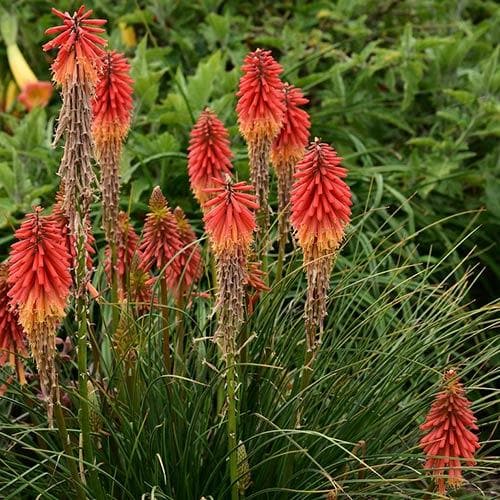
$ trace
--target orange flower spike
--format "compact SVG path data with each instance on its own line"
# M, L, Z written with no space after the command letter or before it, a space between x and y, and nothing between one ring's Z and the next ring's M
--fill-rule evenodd
M295 180L291 195L291 221L296 233L299 244L303 250L307 281L307 296L305 306L305 326L308 351L314 351L321 341L324 319L327 313L326 304L331 272L336 253L345 233L345 228L350 219L352 202L350 190L343 180L347 173L340 165L341 159L332 147L316 139L309 147L303 159L296 167Z
M129 130L132 116L133 104L132 96L133 90L133 81L130 75L130 65L123 54L108 50L103 57L103 64L92 105L93 118L92 123L92 134L94 139L96 155L100 165L100 187L102 195L103 209L103 226L107 242L114 242L114 232L119 209L119 192L120 188L119 167L122 145Z
M205 204L205 225L216 260L218 292L217 307L219 312L217 328L214 339L219 343L224 355L235 352L236 336L244 320L245 287L247 266L247 258L253 238L253 233L256 227L255 212L258 206L255 201L255 196L249 193L253 188L244 182L233 184L228 175L225 181L217 180L218 187L205 190L215 196Z
M270 51L258 49L246 56L242 69L244 74L240 80L237 109L239 127L242 134L247 142L251 177L258 205L259 239L264 242L263 251L266 245L266 236L269 226L269 161L271 146L282 126L285 110L283 99L283 84L279 78L282 68L273 58Z
M194 232L181 207L176 207L174 213L181 242L183 249L180 254L181 268L181 276L182 282L179 286L180 291L188 289L200 279L203 271L201 249Z
M65 241L57 224L51 217L41 216L42 209L38 207L33 213L29 214L15 234L18 241L11 246L7 281L10 286L9 295L12 305L18 309L20 323L26 332L30 347L39 372L42 392L48 403L48 420L52 422L53 403L57 397L57 375L54 362L56 330L60 322L64 318L71 285L70 258Z
M53 77L57 83L63 85L71 83L87 81L93 85L97 83L102 57L104 53L103 48L108 42L99 35L106 31L101 27L108 21L101 19L89 19L94 11L90 10L85 11L83 4L72 16L67 12L62 12L52 7L52 13L64 21L62 25L50 28L44 32L48 35L57 35L54 39L42 45L44 51L59 49L57 56L52 65Z
M471 404L467 398L462 384L456 374L455 370L449 370L444 374L442 391L437 394L424 423L419 427L423 431L429 431L420 441L420 445L427 457L425 468L429 470L433 476L440 494L445 495L447 487L454 488L460 487L463 482L461 461L470 466L475 465L474 454L479 447L478 436L471 431L478 430L475 416L470 408Z
M311 125L309 115L306 111L300 108L310 102L304 96L301 89L287 83L284 83L284 99L285 109L283 125L272 146L271 156L273 163L278 170L281 165L291 164L294 166L304 155L309 138L309 130Z
M37 81L25 85L18 97L18 99L25 107L29 111L36 107L45 107L49 102L53 92L53 87L50 82L42 81Z
M292 223L297 233L297 238L304 252L307 262L319 255L324 255L336 251L343 239L346 225L350 222L352 200L349 187L343 180L347 174L346 169L340 166L342 160L331 146L316 139L309 147L303 159L296 167L295 180L292 190L291 200L292 208Z
M147 214L144 226L143 237L142 243L140 249L142 256L144 269L148 270L155 265L158 271L164 271L164 277L170 290L177 291L179 277L182 272L180 255L183 247L175 218L160 188L158 186L153 189L149 203L150 212Z
M25 333L18 322L18 312L10 306L10 299L8 295L10 287L7 281L8 267L7 262L0 264L0 367L8 364L12 366L16 371L18 379L20 384L26 384L24 365L20 358L28 355L25 343L26 339Z
M115 140L122 142L128 133L132 116L133 104L132 96L133 90L133 80L130 75L130 65L124 55L115 51L107 51L103 56L100 77L96 87L96 92L93 102L93 134L98 152L101 155L106 144Z
M206 213L204 217L206 228L216 253L226 250L230 251L238 247L247 252L251 244L256 224L254 211L258 208L254 195L249 193L253 191L253 187L244 182L233 183L228 176L225 181L215 180L219 187L204 190L215 197L205 204Z
M302 91L298 88L286 83L284 87L284 95L285 111L283 127L273 144L271 152L271 159L277 174L278 182L278 200L279 222L280 245L284 245L288 239L290 208L290 195L296 164L303 158L309 138L310 121L308 113L300 107L308 103L308 99L304 98Z
M223 179L224 174L230 174L232 168L231 161L233 155L230 149L229 142L229 135L227 130L214 112L207 108L201 114L191 132L190 139L190 144L188 150L188 170L191 188L201 206L208 198L208 194L203 190L216 186L212 178Z
M275 61L269 50L258 49L246 56L242 67L243 75L239 83L237 111L240 130L247 142L253 142L265 139L271 140L276 137L282 125L285 108L283 101L283 84L279 77L283 70L280 64Z

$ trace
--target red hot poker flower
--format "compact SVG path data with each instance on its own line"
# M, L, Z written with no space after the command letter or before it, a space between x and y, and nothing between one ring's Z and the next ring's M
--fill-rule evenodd
M219 179L223 179L225 174L230 174L232 168L231 161L233 155L229 146L229 137L228 132L215 113L207 107L200 115L191 133L188 151L188 170L191 188L201 206L209 198L204 189L215 187L214 178Z
M107 51L103 58L103 63L93 102L93 110L92 133L94 139L96 152L100 167L101 178L100 183L103 205L103 226L108 243L115 245L114 237L116 221L118 216L120 183L119 174L119 166L122 144L129 130L133 108L132 93L133 80L130 76L130 66L123 54L112 51Z
M277 169L282 165L290 164L295 165L304 155L305 149L308 143L309 135L309 130L311 125L308 112L300 108L309 102L303 95L302 90L287 83L284 83L284 99L285 109L283 125L272 146L271 157L274 164Z
M346 226L350 219L352 202L350 189L343 180L347 174L346 169L339 166L342 160L331 146L316 139L309 147L302 161L297 165L291 198L292 210L292 223L297 233L298 240L305 254L306 260L310 260L318 256L334 252L338 247L343 238Z
M18 322L18 314L16 310L10 307L10 299L8 295L10 286L7 282L8 266L7 262L0 264L0 367L9 364L16 370L18 379L21 385L26 383L24 365L20 357L27 357L27 352L25 342L25 334Z
M226 250L230 251L236 248L242 248L247 252L251 243L256 225L254 212L258 207L255 201L255 196L249 193L254 189L244 182L233 183L228 177L225 181L215 180L219 187L205 189L215 197L205 204L206 212L204 218L207 232L210 236L212 245L216 253Z
M51 424L53 403L57 395L57 376L54 363L56 334L56 329L65 315L65 310L71 286L70 259L65 241L57 224L51 217L41 216L42 209L38 207L25 220L15 234L18 241L11 246L8 275L10 303L18 309L20 323L26 332L32 353L39 371L41 390L48 402L48 419Z
M182 293L189 288L200 279L203 271L201 249L194 232L181 207L176 207L174 213L181 243L183 249L179 255L181 272L178 280L183 282L179 284L179 292Z
M283 70L280 64L276 62L268 50L259 49L247 55L242 66L243 75L240 81L237 97L239 98L237 105L238 122L242 134L249 143L266 138L271 140L275 138L281 127L285 109L283 101L283 84L279 77Z
M103 147L107 144L116 140L120 142L124 139L129 130L133 106L132 94L133 90L133 80L130 75L130 65L124 55L115 51L107 51L102 58L102 65L93 102L93 134L98 152L102 152Z
M90 19L93 10L85 11L83 4L72 16L67 12L61 12L53 7L52 13L63 20L63 24L46 30L45 35L57 35L54 39L43 45L43 50L60 49L52 66L54 80L59 84L64 85L70 83L87 81L93 85L97 82L102 57L104 52L102 48L107 42L99 35L106 31L101 27L108 21L101 19Z
M143 240L140 248L143 258L144 268L148 270L155 265L157 270L164 272L164 277L170 290L177 291L178 285L178 279L182 272L180 255L183 245L182 245L176 220L160 188L157 185L152 192L149 203L150 212L147 214L143 234Z
M463 482L461 468L461 460L471 466L475 464L474 453L479 448L478 437L471 431L478 430L476 419L470 408L471 404L465 395L465 391L456 374L455 370L449 370L444 374L443 389L436 397L426 418L420 429L429 432L420 440L420 445L427 456L425 468L431 471L438 488L439 493L443 495L446 493L446 485L452 488L458 488Z
M330 276L336 252L344 235L345 227L350 219L351 194L349 188L342 179L347 175L346 170L340 166L341 160L332 147L316 139L310 146L302 161L296 166L295 180L291 195L292 223L297 233L298 241L303 251L307 280L307 295L305 307L305 325L308 350L314 352L321 340L324 318L327 314L326 305Z

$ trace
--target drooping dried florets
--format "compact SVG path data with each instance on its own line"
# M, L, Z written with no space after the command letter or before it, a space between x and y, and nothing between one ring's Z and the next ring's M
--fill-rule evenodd
M424 423L420 426L421 430L429 432L421 439L420 444L427 457L425 468L431 472L437 485L439 494L445 495L447 485L452 488L457 488L463 483L462 470L462 461L471 466L475 464L474 454L479 447L478 436L471 431L478 430L475 416L470 408L471 404L467 398L455 370L448 370L444 376L442 391L437 395Z
M345 228L350 219L351 194L349 188L342 179L348 174L340 165L341 159L332 147L316 139L310 146L302 161L297 165L291 199L292 209L291 220L297 235L298 241L303 251L308 283L308 290L305 311L308 348L312 350L321 337L324 316L326 315L326 300L331 271L336 253L345 233Z
M11 246L8 274L9 292L11 303L18 311L19 321L27 335L28 341L39 372L42 392L48 403L48 417L51 422L53 402L57 395L57 377L54 363L56 330L60 322L64 317L71 284L70 259L65 241L62 236L59 228L52 218L41 216L42 209L38 208L29 215L15 234L18 241Z
M208 199L208 195L204 189L215 187L213 179L223 179L225 174L229 174L232 168L231 161L233 155L229 146L229 137L228 132L222 123L214 112L206 108L200 115L191 133L188 158L188 170L191 188L201 206Z

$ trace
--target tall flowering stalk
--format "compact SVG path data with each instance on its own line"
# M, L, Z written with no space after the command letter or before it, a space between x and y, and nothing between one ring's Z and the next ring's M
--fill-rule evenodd
M454 489L459 487L463 484L462 469L462 461L471 466L475 465L474 454L479 447L478 436L471 431L478 430L475 416L470 408L471 404L466 395L455 370L449 370L444 374L441 392L437 394L424 423L420 426L421 430L428 433L420 440L420 445L427 457L425 466L431 473L437 486L438 492L442 495L446 494L447 486Z
M326 316L326 302L330 276L338 248L344 236L346 226L350 220L352 202L350 189L343 179L347 174L346 169L339 166L342 160L331 146L316 139L309 147L303 159L296 167L295 180L292 190L291 199L292 210L291 221L296 233L298 242L303 252L307 278L307 296L305 308L305 320L307 351L313 356L322 334L324 317Z
M62 87L62 104L54 140L56 145L63 136L65 140L64 152L58 172L64 183L64 195L62 207L68 219L69 232L74 238L76 252L75 279L76 315L78 323L78 361L80 402L79 415L85 460L93 463L93 452L90 431L90 412L88 398L87 346L88 322L88 295L86 291L90 278L90 273L86 264L86 252L87 232L85 227L93 194L95 178L91 163L94 147L92 136L92 100L103 62L105 41L101 36L105 20L91 18L92 10L87 10L82 6L72 14L52 9L53 14L62 20L61 25L47 29L46 34L56 36L42 47L44 51L58 49L57 55L52 65L53 81ZM93 468L90 473L91 481L99 491L100 487L96 472Z
M279 248L276 279L280 279L286 244L290 227L289 219L290 215L290 198L294 172L296 164L303 158L309 138L310 121L308 113L300 107L308 103L301 90L285 82L284 87L284 97L285 111L283 125L272 146L271 159L277 175L278 185L278 204L279 216L278 220L279 236Z
M34 212L27 217L15 234L17 241L11 246L7 281L10 286L8 293L12 304L16 309L19 317L19 322L26 333L31 351L38 369L42 394L47 404L49 423L52 423L54 403L59 400L59 395L55 363L56 343L56 330L64 316L71 286L70 259L66 244L56 223L51 217L41 216L42 208L36 208Z
M250 193L254 189L244 182L233 183L229 177L224 181L217 181L218 187L206 189L214 197L205 204L205 225L216 260L218 291L218 299L217 303L218 319L215 339L221 348L226 364L228 412L228 445L232 500L238 500L238 475L235 366L236 358L236 339L244 320L244 308L247 260L256 225L255 211L258 207L254 195Z
M182 274L181 259L180 255L183 247L175 218L161 189L157 186L153 190L149 203L150 212L147 214L143 232L143 238L140 248L144 269L149 270L154 267L162 273L160 277L160 299L162 311L163 354L166 371L171 372L170 340L168 310L168 290L176 296L179 292L179 278Z
M19 323L19 319L17 309L11 307L9 295L10 286L7 280L8 274L8 263L0 263L0 367L9 364L16 372L19 383L22 385L26 383L24 364L22 358L27 356L26 341L26 335L23 329Z
M246 56L242 68L243 74L239 84L237 109L239 129L247 142L252 182L254 186L257 202L259 206L258 219L260 238L262 242L269 228L269 204L268 200L269 188L269 160L272 143L277 136L282 126L285 110L283 99L283 84L279 77L283 69L273 58L270 51L258 49ZM264 241L264 250L266 245Z
M191 132L188 153L188 170L191 188L195 197L202 207L209 195L204 190L215 186L213 179L223 179L225 174L230 174L232 167L231 160L233 156L229 144L229 135L227 130L214 112L207 107L200 115Z
M100 183L103 207L103 226L106 239L111 248L112 269L117 265L115 233L116 222L118 218L120 181L119 176L119 165L123 141L128 133L131 120L133 103L132 98L132 87L133 81L130 75L130 65L123 54L108 50L103 57L103 61L92 109L93 113L92 132L95 144L96 157L99 163L101 176Z

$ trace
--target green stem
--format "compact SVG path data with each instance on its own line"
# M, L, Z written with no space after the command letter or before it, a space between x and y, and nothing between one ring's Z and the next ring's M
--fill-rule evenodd
M73 454L69 437L67 430L64 416L58 396L54 405L54 410L58 431L66 456L66 461L75 485L76 491L76 497L80 500L85 500L86 496L80 480L76 463L73 459Z
M168 291L166 282L164 277L162 275L160 278L160 291L161 297L160 297L162 316L162 326L163 348L163 353L165 368L167 373L170 374L171 372L170 338L169 327L168 294Z
M112 314L112 321L110 331L111 335L114 335L119 324L120 313L118 301L118 275L116 270L117 260L117 254L116 245L114 241L110 241L109 243L111 250L111 292Z
M286 244L287 242L288 236L285 232L280 234L277 264L274 283L276 284L281 280L284 260Z
M185 303L183 294L181 292L176 302L176 347L175 374L182 374L185 370L186 364L186 360L184 357L184 339L185 335L184 314L184 307Z
M231 487L231 500L239 500L238 475L237 439L236 397L235 362L234 345L229 350L226 361L227 369L226 378L227 376L227 390L228 412L227 430L228 436L229 468Z

